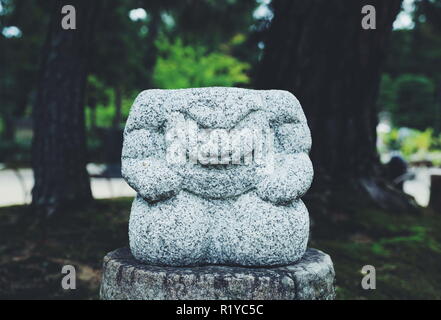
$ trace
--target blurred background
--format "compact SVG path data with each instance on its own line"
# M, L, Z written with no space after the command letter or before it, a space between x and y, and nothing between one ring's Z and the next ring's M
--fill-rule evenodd
M441 0L392 0L388 1L316 0L161 0L82 1L0 0L0 298L97 298L101 260L105 253L127 243L127 222L131 198L135 193L120 176L120 159L123 129L133 100L141 90L156 88L167 89L214 86L232 86L262 89L284 89L294 93L304 108L313 136L312 158L316 173L314 183L305 199L313 221L310 244L329 253L334 260L337 272L338 299L441 298L441 279L437 272L441 266L441 121ZM71 263L79 268L79 288L74 292L63 291L59 284L61 265ZM377 266L379 289L368 292L360 289L361 268L365 263ZM76 10L76 30L62 30L61 7L72 4ZM376 29L363 30L361 8L367 3L376 7Z

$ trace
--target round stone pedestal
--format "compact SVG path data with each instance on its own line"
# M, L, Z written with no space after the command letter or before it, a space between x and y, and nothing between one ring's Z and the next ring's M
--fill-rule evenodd
M126 299L131 300L215 300L292 300L331 299L335 298L334 281L335 275L332 262L328 255L316 249L308 249L302 259L295 264L286 266L266 268L251 268L231 266L170 267L154 266L141 263L134 259L128 248L121 248L107 254L104 259L103 274L100 293L101 299L110 300Z

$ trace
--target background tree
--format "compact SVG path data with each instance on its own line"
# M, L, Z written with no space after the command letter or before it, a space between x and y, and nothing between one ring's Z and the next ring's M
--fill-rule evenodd
M91 192L89 178L86 169L86 147L84 119L84 94L87 72L87 58L95 21L100 1L85 2L80 0L74 1L55 1L53 8L49 30L44 52L38 92L33 114L34 119L33 165L35 183L32 194L32 204L41 212L49 215L58 212L67 205L78 205L87 203L91 198ZM76 10L76 30L65 30L61 28L61 8L65 5L73 5Z
M233 0L225 1L203 0L184 0L177 3L169 12L173 19L175 27L170 32L174 35L183 38L184 42L189 42L195 44L202 45L212 50L218 48L219 44L227 42L235 35L239 32L247 34L250 26L253 22L253 10L257 5L256 0Z
M359 190L362 194L368 193L379 205L406 209L408 202L399 194L385 186L379 176L379 162L376 149L376 133L377 117L376 102L382 66L393 22L400 8L401 0L379 1L309 0L273 0L274 17L269 30L260 72L256 82L257 88L273 88L289 90L295 94L301 102L307 117L313 138L313 146L311 154L316 173L313 191L320 189L322 195L336 195L336 190L344 190L344 196ZM364 30L361 26L362 15L361 8L368 4L376 7L376 30Z
M241 62L229 55L219 52L214 52L208 53L206 48L198 45L188 46L183 45L182 40L178 39L174 43L170 43L167 39L163 38L157 42L158 52L158 57L153 76L154 83L160 88L171 89L197 87L220 86L231 86L245 84L249 83L249 78L245 72L250 66L246 63Z
M47 3L43 1L6 1L2 0L2 12L0 18L0 31L4 31L7 28L15 28L15 33L0 35L0 58L2 62L2 75L0 78L0 98L1 102L0 115L0 121L3 127L1 135L3 142L12 143L15 135L15 121L24 116L32 96L31 94L36 84L36 75L38 68L38 60L39 56L35 54L40 48L43 41L48 19L44 12L49 8Z
M94 49L91 55L91 72L107 86L113 90L113 105L115 109L112 127L118 130L122 122L122 115L121 117L123 97L141 85L136 83L145 81L146 76L144 64L142 63L143 55L145 48L145 38L141 35L139 29L141 25L130 20L129 15L129 11L134 8L136 3L133 1L128 1L113 3L107 1L102 4L102 10L104 14L100 15L96 24L95 33Z
M396 99L388 102L381 99L379 105L382 110L390 111L394 125L415 128L423 130L431 126L438 134L441 129L441 10L441 0L416 0L413 15L413 21L414 27L400 30L395 30L392 34L391 40L390 53L385 65L381 91L382 98L392 92Z
M409 74L404 74L396 79L395 84L395 98L391 110L394 116L393 122L395 126L413 128L423 130L436 126L437 120L437 110L435 102L435 88L433 82L427 77Z
M256 45L261 38L256 36L256 27L259 23L256 20L253 15L254 10L258 7L258 2L254 0L234 0L224 1L202 0L191 0L175 1L169 0L166 7L163 8L162 15L165 21L159 34L164 38L173 43L179 39L185 47L192 46L197 50L203 48L206 55L220 53L227 59L231 56L252 66L248 71L248 76L253 74L252 68L257 64L260 51ZM162 50L159 55L164 52Z

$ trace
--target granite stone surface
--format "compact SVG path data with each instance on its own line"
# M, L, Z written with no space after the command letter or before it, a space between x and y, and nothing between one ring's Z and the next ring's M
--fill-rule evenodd
M110 300L269 300L297 300L334 299L335 295L334 284L335 275L332 262L328 255L318 250L309 248L300 260L296 264L279 267L254 268L213 265L193 267L163 267L147 265L134 259L128 248L122 248L107 254L104 259L103 274L100 292L101 299Z
M233 88L214 87L207 88L172 90L147 90L138 95L131 109L125 130L122 157L122 173L127 182L138 194L133 203L129 225L130 250L135 258L149 264L164 266L195 266L205 264L222 264L242 266L272 266L292 264L300 259L305 252L309 233L309 221L308 212L300 197L309 189L313 176L313 168L308 155L311 145L311 138L304 114L298 101L290 92L277 90L256 90Z

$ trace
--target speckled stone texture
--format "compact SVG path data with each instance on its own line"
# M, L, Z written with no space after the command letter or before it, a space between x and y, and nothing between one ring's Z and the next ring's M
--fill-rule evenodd
M332 262L328 255L318 250L309 248L300 261L295 264L281 267L263 268L232 267L228 266L172 267L163 267L147 265L134 259L127 247L113 251L104 257L103 276L100 293L101 299L108 300L247 300L295 300L334 299L335 295L334 284L335 275Z
M130 250L135 258L149 264L164 266L193 266L207 264L221 264L243 266L274 266L294 263L302 257L306 249L309 232L309 221L308 212L300 197L309 189L313 176L313 168L308 155L311 145L311 138L304 114L298 101L290 92L277 90L257 90L214 87L208 88L173 90L147 90L138 95L131 109L125 130L122 157L122 173L127 182L138 194L133 203L129 225ZM184 154L185 161L175 161L178 157L170 157L170 149ZM264 133L261 144L252 141L252 132ZM203 134L207 129L220 131L205 141ZM222 137L230 135L244 144L238 144ZM221 164L211 161L222 159L223 155L231 160ZM235 164L233 160L238 153L243 161ZM245 159L252 154L256 158L246 164ZM207 152L215 148L214 155Z

